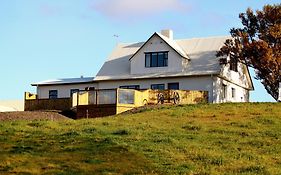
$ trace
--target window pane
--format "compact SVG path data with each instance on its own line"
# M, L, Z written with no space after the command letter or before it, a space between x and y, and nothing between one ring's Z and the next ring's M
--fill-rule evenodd
M164 67L168 66L168 52L164 51L166 52L157 52L145 53L145 67Z
M101 91L97 91L97 99L98 97L97 102L99 104L116 104L116 90L99 90Z
M222 92L222 98L225 99L227 95L227 85L223 84L222 86L222 90L223 94Z
M146 53L145 56L145 67L150 67L151 54L150 53Z
M164 90L165 89L165 85L163 84L152 84L151 87L151 89L155 90L154 89Z
M152 67L157 67L157 53L152 53L151 66Z
M158 67L163 67L164 65L164 53L158 53Z
M140 89L140 86L138 85L131 85L131 87L130 85L128 89Z
M118 103L123 104L134 104L134 93L136 93L132 90L119 89L118 92Z
M163 84L159 84L158 89L163 90L165 89L165 85Z
M96 104L96 100L97 102L96 97L96 91L89 91L88 93L89 95L88 100L89 104Z
M168 66L168 52L164 53L164 55L163 66Z
M157 85L151 85L151 89L154 89L152 90L157 89Z
M238 71L238 62L233 60L233 61L230 62L230 70L232 70L236 72Z
M177 90L179 90L179 83L168 83L168 89Z
M56 90L50 90L49 93L49 99L56 99L58 96L58 91Z
M235 98L235 88L232 88L232 98Z
M138 85L127 85L125 86L121 86L118 88L127 89L140 89L140 86Z

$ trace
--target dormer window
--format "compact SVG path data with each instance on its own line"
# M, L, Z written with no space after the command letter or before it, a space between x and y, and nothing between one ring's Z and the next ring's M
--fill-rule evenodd
M145 55L145 67L167 67L168 65L168 51L164 51L166 52L146 52Z

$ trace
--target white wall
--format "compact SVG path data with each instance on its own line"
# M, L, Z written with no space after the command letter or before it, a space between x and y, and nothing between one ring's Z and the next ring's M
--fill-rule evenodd
M178 72L182 71L182 63L184 59L177 53L168 45L158 36L154 35L131 60L131 74L146 74L164 72ZM168 54L168 66L166 67L145 67L145 52L159 52L161 51L169 51Z
M57 85L45 86L41 86L37 87L37 92L39 100L40 99L44 99L49 98L49 90L58 90L58 98L66 98L70 97L70 90L73 89L85 90L86 87L93 87L98 88L97 83L91 83L87 84L82 84L64 85Z
M198 76L196 77L190 77L170 78L162 78L154 79L134 80L125 80L107 81L103 81L99 82L99 87L100 89L104 89L119 88L120 86L129 85L140 85L141 90L142 89L147 89L151 88L151 84L165 84L165 89L169 88L168 87L168 83L174 83L178 82L179 84L179 89L186 90L197 90L208 91L209 98L209 102L212 102L213 98L213 84L212 77L210 76Z
M214 90L215 97L214 95L214 101L215 103L230 102L249 102L249 90L225 80L221 78L217 77L215 79ZM223 98L223 84L226 85L226 98ZM236 96L232 97L232 88L236 89L235 90L235 95Z
M250 85L250 79L246 76L248 73L247 69L244 64L238 63L238 72L237 72L230 70L230 65L228 64L224 66L223 65L222 72L222 76L226 77L229 80L235 83L236 84L238 84L243 87L247 88L251 88Z
M280 101L281 103L281 83L279 83L279 96L278 101Z
M216 103L229 102L249 102L249 91L246 89L223 79L215 76L214 77L210 76L194 76L192 77L186 77L164 78L151 79L127 80L103 81L98 82L98 83L70 85L43 86L38 86L38 97L41 99L45 98L49 98L49 90L58 90L58 98L63 98L70 97L70 89L78 89L83 90L87 87L94 87L97 89L108 89L119 88L120 86L133 85L139 85L141 89L150 89L152 84L165 84L165 89L169 88L168 87L168 83L179 83L179 89L186 90L197 90L208 91L208 101ZM227 85L227 90L226 99L222 99L222 84ZM232 92L231 88L235 88L235 98L232 97Z

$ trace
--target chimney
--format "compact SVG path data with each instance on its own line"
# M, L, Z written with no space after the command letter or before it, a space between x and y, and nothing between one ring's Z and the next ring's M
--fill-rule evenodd
M167 30L161 30L161 34L172 40L173 40L173 31L169 29L165 29Z

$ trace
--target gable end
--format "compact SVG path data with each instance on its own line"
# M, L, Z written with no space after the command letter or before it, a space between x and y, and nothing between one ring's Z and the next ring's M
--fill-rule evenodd
M136 54L149 42L149 40L155 36L157 36L161 39L170 47L178 54L179 54L180 57L187 59L189 59L188 57L180 53L179 52L179 51L175 49L175 48L170 45L172 44L169 44L164 38L163 40L163 36L162 38L156 31L141 47L130 57L129 61L131 61L132 58L135 57Z

